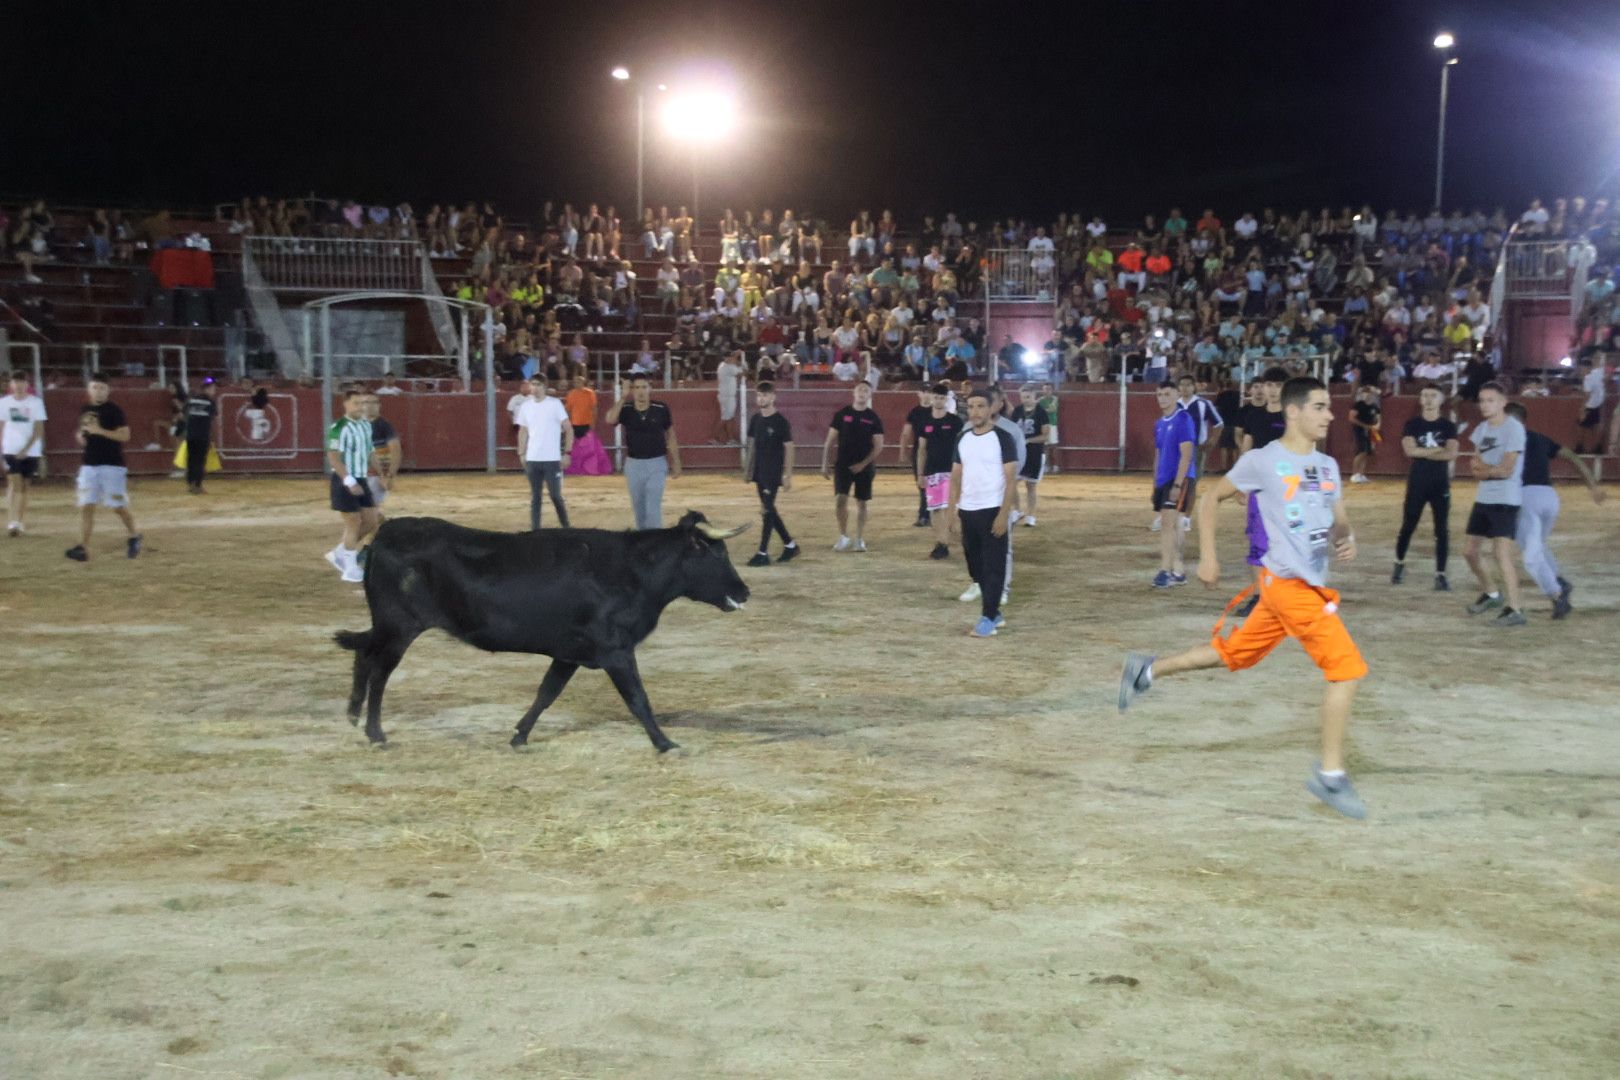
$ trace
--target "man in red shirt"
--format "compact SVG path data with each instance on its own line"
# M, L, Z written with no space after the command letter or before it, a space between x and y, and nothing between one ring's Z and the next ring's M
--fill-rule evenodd
M1194 232L1202 232L1207 230L1215 239L1223 239L1223 226L1221 220L1217 217L1212 209L1206 209L1196 224Z
M1120 269L1118 276L1119 287L1123 289L1129 284L1134 284L1136 292L1140 293L1146 286L1146 276L1143 271L1145 259L1145 254L1140 246L1132 241L1118 257L1116 261Z
M1172 262L1168 255L1161 251L1157 251L1146 258L1145 266L1148 273L1156 283L1168 278L1172 268Z

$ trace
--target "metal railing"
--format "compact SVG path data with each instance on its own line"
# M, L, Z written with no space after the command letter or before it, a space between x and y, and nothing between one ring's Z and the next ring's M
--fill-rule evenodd
M188 381L193 369L223 372L238 379L246 372L240 353L223 347L170 344L105 344L90 342L50 344L11 343L8 351L31 350L30 361L40 373L70 373L75 378L86 378L97 371L109 377L150 378L156 383L166 385L172 380Z
M375 240L261 236L245 236L243 247L244 275L255 271L266 288L275 291L326 292L394 291L419 293L425 289L423 248L418 240Z
M1051 301L1056 297L1059 271L1055 253L1012 248L988 249L985 255L983 282L988 300L1028 300Z
M1567 298L1576 286L1576 251L1571 242L1563 240L1512 239L1505 247L1505 290L1507 299L1534 298Z

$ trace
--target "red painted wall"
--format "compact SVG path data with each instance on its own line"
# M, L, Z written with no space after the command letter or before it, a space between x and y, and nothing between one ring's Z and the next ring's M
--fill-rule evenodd
M271 392L268 410L253 416L246 396L233 390L222 393L216 438L228 472L317 472L321 467L320 393L315 390L290 389ZM403 468L417 470L478 470L485 464L485 398L479 392L468 394L408 394L383 398L382 413L398 428L404 449ZM1061 393L1059 431L1063 445L1104 448L1058 450L1062 468L1113 471L1118 467L1118 387L1097 386ZM717 393L711 388L654 392L673 409L685 467L703 469L739 467L739 452L736 446L707 446L719 416ZM794 428L799 469L818 469L829 421L852 398L847 386L781 391L778 404ZM172 452L143 450L152 438L152 422L169 415L169 398L165 391L118 388L111 398L125 409L133 432L127 455L132 473L161 474L171 469ZM52 474L72 473L80 460L74 434L83 393L78 389L46 390L48 456ZM1147 388L1134 385L1127 395L1126 469L1148 470L1153 464L1152 428L1159 409ZM1404 475L1407 465L1398 443L1403 423L1418 411L1416 398L1397 397L1384 400L1383 429L1385 440L1370 471L1382 475ZM1574 396L1529 401L1532 427L1572 445L1583 402ZM913 392L887 391L875 395L873 406L884 420L886 444L880 465L897 466L900 433L906 413L918 402ZM1334 396L1336 420L1328 441L1328 451L1347 466L1352 452L1347 393ZM516 469L515 442L504 408L511 391L504 388L496 401L500 468ZM599 421L596 430L611 449L614 432ZM1471 406L1462 405L1461 421L1472 424L1479 420ZM1574 475L1560 462L1557 476ZM602 413L611 402L602 394Z

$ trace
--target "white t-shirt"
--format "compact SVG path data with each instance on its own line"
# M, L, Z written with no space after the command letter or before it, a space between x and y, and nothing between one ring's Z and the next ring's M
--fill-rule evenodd
M832 370L833 377L838 381L849 382L854 381L859 371L858 365L854 362L846 359L833 365Z
M518 423L518 415L519 411L523 405L532 399L530 395L522 393L517 393L508 402L506 407L511 421L514 424Z
M1087 224L1086 231L1091 238L1099 238L1105 235L1107 231L1107 227L1105 223L1099 220L1095 220Z
M742 368L728 358L718 365L716 372L718 395L722 401L735 401L738 393L738 383L742 375Z
M376 395L383 396L403 395L404 391L397 386L389 386L385 385L377 388L372 392Z
M1256 235L1258 228L1258 221L1250 215L1245 215L1237 220L1234 225L1234 232L1239 238L1248 239Z
M961 486L958 509L966 511L1001 508L1006 492L1005 464L1017 462L1016 443L1010 434L998 426L994 426L981 436L969 428L959 437L954 459L962 468Z
M1049 253L1055 251L1055 246L1053 241L1050 237L1040 236L1029 239L1027 247L1028 251L1033 252L1038 252L1043 251Z
M1587 394L1585 407L1589 409L1601 408L1606 398L1606 371L1604 367L1595 366L1583 379L1583 388ZM6 439L7 453L12 452L9 448L11 444L10 424L8 426ZM14 399L3 399L9 401Z
M0 452L13 456L20 455L33 439L35 422L48 419L42 398L32 395L22 397L8 395L0 399L0 420L4 425L3 443L0 443ZM41 442L29 448L29 456L41 456L43 452L43 438Z
M562 430L569 423L566 409L560 400L549 396L542 399L531 398L522 404L517 413L517 423L528 431L525 461L559 462L561 455Z

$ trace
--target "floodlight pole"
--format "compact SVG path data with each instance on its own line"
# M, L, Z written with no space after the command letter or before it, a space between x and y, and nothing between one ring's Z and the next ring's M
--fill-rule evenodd
M1441 205L1444 165L1444 142L1448 95L1449 69L1454 61L1450 58L1443 58L1442 63L1439 102L1433 207L1439 209Z
M636 181L636 201L633 207L633 213L625 219L639 224L643 210L644 134L645 92L642 87L638 86Z

